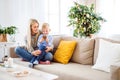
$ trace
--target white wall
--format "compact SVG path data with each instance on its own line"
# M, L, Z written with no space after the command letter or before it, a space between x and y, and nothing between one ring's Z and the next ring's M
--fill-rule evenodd
M18 27L19 32L16 37L17 42L21 42L19 43L23 42L24 35L26 34L26 30L28 25L28 22L30 18L34 18L38 20L40 23L44 22L45 18L44 13L45 12L44 5L44 3L45 5L44 0L0 0L0 24L4 27L14 25L17 27Z

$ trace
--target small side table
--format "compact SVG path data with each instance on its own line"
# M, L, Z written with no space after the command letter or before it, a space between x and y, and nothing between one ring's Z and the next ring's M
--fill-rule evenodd
M9 47L15 44L15 42L0 42L0 48L3 47L3 52L4 50L3 54L3 58L6 54L7 55L9 56L8 52L7 52ZM0 62L2 60L1 58Z

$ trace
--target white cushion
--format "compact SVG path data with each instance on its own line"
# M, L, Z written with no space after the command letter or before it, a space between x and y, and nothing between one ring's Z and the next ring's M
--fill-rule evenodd
M106 41L102 39L100 39L99 48L97 60L95 64L92 68L95 69L102 70L103 71L110 72L110 65L116 63L116 62L120 62L120 44L116 43L111 43L113 42Z

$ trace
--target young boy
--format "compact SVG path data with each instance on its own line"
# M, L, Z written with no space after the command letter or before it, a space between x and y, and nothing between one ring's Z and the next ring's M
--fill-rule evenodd
M53 39L51 35L49 35L50 30L49 25L48 23L44 23L42 26L42 34L39 36L38 41L38 47L40 51L41 49L41 54L37 56L34 56L30 62L29 67L34 67L34 65L39 64L39 61L43 60L45 55L50 51L47 51L47 47L48 48L54 44L52 44L53 40Z

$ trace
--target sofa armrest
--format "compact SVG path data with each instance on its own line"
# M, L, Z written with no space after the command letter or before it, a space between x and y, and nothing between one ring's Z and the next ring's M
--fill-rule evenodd
M17 54L16 56L15 50L14 52L15 47L11 47L9 48L10 52L9 50L10 55L9 53L10 57L15 58L19 57L18 56Z
M111 80L120 80L120 62L117 63L112 65L111 64L110 68Z

